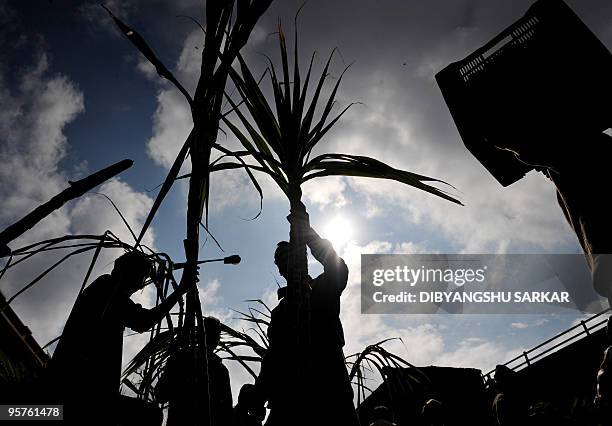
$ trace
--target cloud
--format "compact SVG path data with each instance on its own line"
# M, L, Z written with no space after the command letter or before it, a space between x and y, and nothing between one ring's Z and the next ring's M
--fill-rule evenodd
M121 34L108 14L101 6L98 2L86 2L77 9L81 17L88 25L88 28L92 31L119 38ZM117 17L124 22L129 24L130 18L135 14L137 7L134 1L122 0L106 0L103 4Z
M527 1L500 4L480 1L464 1L452 3L437 1L432 4L374 8L364 2L351 4L352 14L343 13L344 4L319 2L303 9L300 16L300 50L306 57L312 50L325 51L337 46L342 54L335 59L331 76L336 76L344 63L356 60L344 77L338 96L338 111L350 101L360 101L365 105L353 107L318 146L319 151L340 152L373 156L393 166L443 179L455 185L467 207L461 208L414 189L387 181L353 178L313 181L306 186L305 199L321 207L341 205L363 199L366 204L364 210L369 218L381 217L387 211L411 224L416 224L451 245L455 251L474 252L496 252L534 250L577 250L576 242L557 205L554 188L544 177L534 173L508 188L502 188L463 146L451 117L434 80L434 74L451 62L461 58L489 40L494 34L522 15L529 5ZM290 16L295 4L275 5L281 16ZM276 46L271 41L265 45L269 56L277 58ZM372 34L384 33L384 49ZM359 32L346 31L347 28L360 28ZM335 82L332 77L327 88Z
M205 306L211 306L216 304L220 302L221 296L217 293L220 287L220 283L218 279L214 279L207 282L204 286L200 285L199 297L202 305Z
M342 255L349 268L349 276L348 285L341 298L341 318L344 328L346 345L343 350L346 356L362 351L366 346L388 339L393 339L383 344L384 348L417 366L438 365L445 366L479 368L486 373L497 364L506 362L524 350L523 346L491 341L484 334L464 338L452 344L453 336L439 315L408 315L400 317L391 315L367 315L366 319L360 313L360 253L389 253L399 247L411 252L422 252L423 248L413 242L403 242L395 245L385 241L372 241L361 246L351 242L343 250ZM225 362L232 375L232 391L237 392L243 383L252 382L252 378L245 373L244 369L235 363ZM261 297L271 309L277 304L275 288L269 287ZM228 319L228 324L237 329L242 329L250 325L234 319ZM447 322L452 325L467 320L449 316ZM382 382L378 374L369 375L375 385Z
M360 314L359 253L431 253L442 247L451 251L481 253L491 252L577 250L575 240L557 205L554 188L547 180L535 173L508 188L502 188L464 148L434 80L434 74L449 63L466 55L522 14L529 1L498 3L479 1L444 2L437 0L432 3L407 2L406 6L374 8L368 2L352 2L350 14L346 14L346 3L320 1L305 8L300 15L301 51L306 57L313 50L325 52L337 46L340 52L331 74L335 78L345 62L356 61L345 77L338 96L338 110L353 100L365 103L351 109L321 144L320 150L372 156L396 167L441 178L455 185L466 206L460 207L400 184L385 181L354 178L319 179L304 186L304 200L322 209L365 204L363 211L371 220L391 214L398 227L415 228L437 242L434 248L410 241L394 242L407 238L400 232L391 242L380 240L361 245L348 244L343 253L351 272L349 284L342 298L342 319L345 326L347 354L360 350L366 345L391 337L400 337L404 340L388 342L389 348L414 363L465 366L487 369L521 352L523 348L514 342L502 343L473 337L452 342L444 325L452 320L427 316L397 318L371 315L365 320ZM187 105L176 90L163 83L158 94L153 136L148 143L148 152L152 159L165 168L169 167L192 126ZM229 208L258 202L244 174L228 172L214 176L212 188L213 208ZM199 68L201 34L195 30L186 40L175 70L180 80L192 91ZM299 4L278 1L260 26L273 29L277 16L292 17ZM257 49L277 59L277 44L261 35ZM262 179L265 195L282 196L267 179ZM248 49L245 54L249 63L260 65ZM141 66L143 72L151 78L151 69ZM515 329L531 323L516 321ZM459 317L453 325L470 321ZM321 55L314 63L321 67ZM360 28L357 33L346 28Z
M367 345L391 338L401 338L402 341L396 340L388 343L387 348L412 363L418 365L435 364L461 366L469 365L475 368L488 368L491 363L502 362L509 353L513 353L520 348L513 349L490 341L487 345L475 344L472 340L466 341L455 348L450 348L446 341L448 337L444 329L444 323L439 315L403 315L400 322L394 315L368 315L365 322L361 313L361 280L360 276L361 264L361 253L383 254L389 253L399 246L413 253L423 252L423 248L413 242L403 242L396 245L383 241L373 241L362 246L352 243L345 248L342 255L349 269L349 280L341 300L341 318L344 325L346 340L345 354L361 351ZM481 357L476 352L484 348L492 358ZM460 364L452 364L462 356L465 360Z
M510 325L511 328L518 329L526 329L530 327L539 327L544 325L550 322L550 320L546 318L541 318L537 320L532 322L512 322Z
M0 195L4 202L0 217L0 223L5 226L17 220L34 208L67 187L70 173L62 168L61 163L71 149L65 133L66 126L84 112L84 96L78 87L68 76L52 72L47 55L41 54L28 69L19 76L16 85L9 87L6 83L8 75L0 73ZM21 296L11 305L32 331L34 336L43 345L60 334L81 285L92 255L84 254L70 259ZM13 248L37 241L69 234L100 234L109 229L126 242L133 241L131 235L116 212L105 198L98 195L90 194L72 202L50 215L11 244ZM110 197L121 211L129 224L138 230L152 204L152 198L135 190L119 178L113 178L94 190ZM47 255L38 255L8 271L0 284L0 289L9 297L67 253L52 252ZM92 279L102 273L108 273L112 267L112 262L121 252L104 250L92 275ZM154 291L148 289L134 297L138 301L150 306L154 301ZM134 337L126 346L126 358L132 355L137 348L134 344L138 339ZM154 248L154 232L150 232L142 242ZM73 171L78 175L83 175L86 164L81 162Z
M147 153L154 162L168 169L171 167L177 155L188 136L193 124L187 103L179 92L173 89L167 89L159 92L157 99L158 105L153 120L153 135L147 144Z
M305 200L321 207L321 208L329 206L336 207L342 207L350 203L344 193L347 186L343 177L328 177L324 179L318 179L316 182L310 181L303 185L303 196Z
M509 349L503 345L496 344L490 341L482 339L465 339L459 343L458 348L451 352L440 354L435 361L437 365L459 367L480 368L484 374L493 369L496 364L500 364L514 357L521 352L523 348L517 347Z
M525 329L529 327L529 324L522 322L514 322L510 324L511 327L517 329Z

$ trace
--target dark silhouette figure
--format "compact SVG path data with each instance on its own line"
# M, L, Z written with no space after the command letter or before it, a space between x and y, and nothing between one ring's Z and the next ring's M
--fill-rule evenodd
M569 224L576 235L585 255L586 260L592 274L594 288L598 294L610 300L612 295L612 242L610 236L612 229L609 212L606 208L601 194L605 194L610 178L608 173L609 161L612 156L612 138L604 133L577 133L568 131L565 135L551 133L542 137L548 140L544 143L538 143L534 140L522 141L506 149L513 151L519 161L532 165L550 179L556 185L558 202ZM569 140L581 140L583 148L576 150ZM555 140L555 149L550 147Z
M421 411L423 418L425 424L429 426L444 426L445 423L444 418L444 408L443 403L436 399L430 398L424 404Z
M515 372L503 365L497 365L495 371L495 385L497 393L493 402L493 410L498 425L503 426L508 426L524 424L526 420L526 407L521 395L522 391L518 385Z
M388 407L384 406L378 406L373 409L372 417L373 419L369 426L398 426L393 421L393 413Z
M130 296L144 287L154 265L143 253L131 252L117 258L111 275L102 275L89 285L78 298L70 314L48 369L47 381L53 396L65 405L65 419L76 424L116 424L118 412L124 411L125 405L136 406L119 395L122 355L123 333L126 326L137 332L145 332L165 316L187 288L180 288L154 309L146 309L130 300ZM156 419L157 424L161 424L161 411L156 414L147 414L142 416ZM150 406L145 409L149 413L157 407Z
M305 232L304 239L314 258L323 265L324 272L315 279L309 277L310 319L310 354L307 379L300 383L295 383L294 367L290 349L292 340L288 324L288 306L285 296L287 287L278 290L279 303L272 311L270 324L267 332L270 344L269 349L263 360L256 386L260 401L267 401L271 411L266 426L280 426L294 424L334 424L350 426L359 425L353 403L353 393L346 370L342 348L344 344L344 335L340 317L340 297L347 284L348 269L345 263L337 254L329 241L323 239L310 227L308 215L304 208L297 214L293 212L287 218L294 225L300 226ZM287 241L279 242L273 258L281 276L288 278L288 263L291 247ZM287 407L295 407L295 398L300 398L301 394L313 403L303 404L306 410L297 412ZM299 394L294 394L299 386Z
M209 406L211 412L203 414L204 418L210 418L210 426L227 426L232 424L232 398L229 372L223 364L221 358L213 352L218 345L220 340L221 329L219 319L212 317L205 317L204 324L207 347L206 358L207 356L208 374L202 370L198 382L203 386L207 386L210 399L209 404L203 404L204 407ZM194 362L194 355L191 348L180 348L172 354L167 362L165 371L160 378L156 386L158 402L169 402L167 425L172 426L191 425L193 421L189 416L192 412L187 406L190 402L190 398L184 396L185 392L189 392L184 380L192 369L187 368Z
M607 413L611 413L612 401L612 346L610 346L605 350L603 360L597 374L597 387L595 399L595 404L600 411Z
M238 398L237 404L233 410L233 426L261 426L266 414L265 408L261 405L256 404L257 397L256 394L256 389L254 384L244 384L241 388Z
M579 240L592 273L594 287L597 292L610 300L612 296L612 261L610 253L612 253L612 240L609 235L612 229L609 212L601 195L607 190L610 179L608 172L609 162L612 155L612 138L604 133L589 135L585 135L581 138L584 142L585 149L564 153L549 161L550 165L545 172L554 183L557 189L557 198L566 218Z
M612 253L610 218L604 202L609 180L608 169L612 149L611 138L602 132L611 126L608 101L612 92L612 54L563 0L538 0L530 7L526 14L483 46L462 60L451 64L435 75L465 145L502 185L507 186L519 180L531 169L542 170L556 185L559 204L580 242L593 275L595 291L612 300L612 263L605 254Z

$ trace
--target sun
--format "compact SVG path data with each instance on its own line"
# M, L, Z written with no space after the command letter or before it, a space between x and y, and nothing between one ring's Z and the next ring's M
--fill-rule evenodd
M353 227L351 222L346 218L342 216L337 216L327 223L324 228L321 237L329 240L336 250L340 250L353 236Z

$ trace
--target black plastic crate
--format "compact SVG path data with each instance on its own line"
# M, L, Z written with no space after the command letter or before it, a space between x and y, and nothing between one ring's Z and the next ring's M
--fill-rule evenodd
M507 186L522 178L532 167L520 162L512 152L502 149L519 144L544 144L545 149L557 149L560 143L573 143L579 150L580 135L602 131L612 126L612 115L607 103L612 97L612 55L572 10L562 0L540 0L533 4L524 16L465 59L451 64L437 74L436 79L466 147L502 185Z

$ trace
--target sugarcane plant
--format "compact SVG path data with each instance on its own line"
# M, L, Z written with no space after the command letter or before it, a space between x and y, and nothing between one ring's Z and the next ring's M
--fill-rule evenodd
M292 72L284 33L280 24L277 33L279 43L281 70L268 58L267 74L272 90L272 100L268 100L243 57L238 55L238 67L230 69L230 76L240 97L236 101L227 93L226 97L239 121L240 127L232 122L229 115L222 117L224 123L236 137L244 149L232 155L253 159L248 165L234 161L233 167L240 168L245 167L257 172L266 174L276 183L288 199L292 217L289 239L291 250L288 262L287 301L289 316L289 327L294 337L292 358L296 360L297 375L296 386L306 377L309 355L309 317L307 254L304 239L306 210L302 202L302 185L313 179L328 176L351 176L393 180L416 188L455 203L461 204L458 200L432 183L446 184L440 180L411 172L397 169L371 157L336 153L313 154L325 136L353 104L349 104L336 115L332 114L341 80L348 67L343 70L325 100L325 87L334 53L330 54L312 91L310 85L315 54L311 56L309 65L303 81L299 65L298 41L296 24Z
M406 391L411 391L417 387L430 384L430 380L423 371L404 359L386 349L383 345L394 340L402 340L399 338L388 338L365 347L362 351L346 356L345 361L349 370L349 378L357 390L357 402L358 406L366 397L366 391L372 393L373 389L367 383L376 381L371 373L377 373L384 385L389 399L392 403L396 402L399 406L403 401L395 401L397 395L405 394ZM391 372L397 374L389 374Z
M205 418L204 413L210 413L207 380L206 341L197 286L200 225L206 227L208 223L208 208L210 184L210 173L216 170L224 170L223 166L214 167L210 160L213 149L220 149L229 153L217 143L218 131L225 88L232 63L246 43L256 23L270 4L272 0L214 0L205 2L205 26L200 25L204 33L204 45L202 53L201 73L193 96L188 92L156 55L139 33L108 11L120 30L155 68L159 75L169 81L183 94L189 105L193 121L193 128L172 165L137 239L137 244L141 240L168 192L178 177L178 173L189 154L191 165L189 177L186 222L186 237L183 241L186 261L181 280L192 289L186 293L186 311L179 338L180 344L193 350L193 373L186 380L192 381L181 388L186 390L184 397L189 399L193 413L188 416L197 424L208 424L211 418ZM248 168L247 173L261 196L261 189ZM199 376L201 371L205 372L204 377Z
M256 369L251 366L252 363L259 364L269 347L269 343L266 334L270 319L270 309L259 299L250 301L260 303L267 312L250 306L247 313L235 311L242 316L238 319L252 325L246 329L238 330L225 323L220 323L221 331L221 337L218 347L214 350L225 360L239 363L255 380L257 376ZM158 400L158 390L159 378L164 374L168 362L175 352L174 346L180 334L180 326L168 328L155 335L128 363L122 375L122 384L149 401L156 402L163 406L164 402Z
M391 409L404 403L397 398L431 385L430 380L423 371L395 353L385 348L390 341L401 341L401 338L390 338L366 346L363 350L346 356L345 363L350 380L356 391L358 407L370 393L374 392L374 385L382 384L387 397L392 404ZM271 318L271 310L261 299L247 300L249 304L245 310L233 310L239 316L234 318L245 325L239 329L221 322L221 339L215 351L224 361L237 362L256 380L257 376L256 372L270 346L267 333ZM176 327L161 332L149 341L130 361L123 374L123 384L141 395L145 391L144 396L147 400L157 402L157 380L163 373L167 362L172 353L173 341L180 331Z

